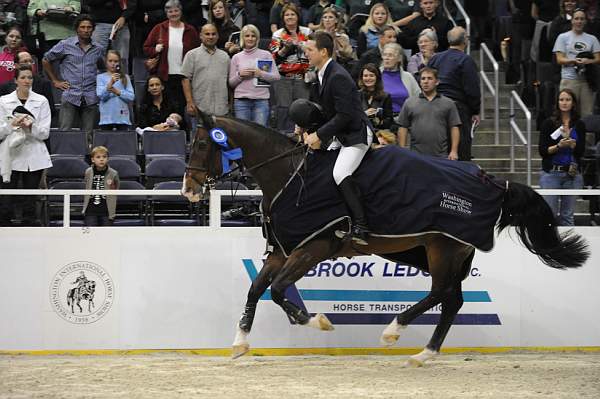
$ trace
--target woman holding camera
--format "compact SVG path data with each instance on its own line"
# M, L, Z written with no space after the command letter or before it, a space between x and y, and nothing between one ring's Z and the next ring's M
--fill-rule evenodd
M127 130L132 125L130 116L129 107L135 101L134 89L130 78L124 72L123 62L120 53L116 50L108 50L106 57L106 72L97 75L96 86L96 93L99 99L99 108L100 118L99 125L101 129L108 130Z
M579 167L580 159L585 149L585 139L586 129L584 123L580 120L577 110L577 101L574 93L569 89L562 89L559 94L555 110L552 116L544 121L540 129L539 144L539 152L542 158L542 169L539 182L542 189L581 189L583 185L583 180ZM570 226L574 224L574 212L576 197L571 195L563 196L549 195L544 197L550 206L556 218L558 225Z
M358 81L363 109L370 120L373 126L376 130L389 129L395 133L399 127L393 123L392 101L389 94L384 91L380 69L371 63L368 63L361 69Z

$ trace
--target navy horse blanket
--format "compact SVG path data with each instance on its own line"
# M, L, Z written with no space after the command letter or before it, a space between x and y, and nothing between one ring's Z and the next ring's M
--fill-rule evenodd
M442 233L483 251L492 250L494 243L494 227L499 216L506 188L506 182L497 180L487 175L475 164L425 156L397 146L388 146L368 152L361 165L354 174L362 191L369 225L373 235L395 237L437 232ZM349 220L349 213L333 179L332 170L338 151L316 151L308 155L303 166L299 168L286 186L275 198L270 207L271 225L276 240L286 254L319 233Z

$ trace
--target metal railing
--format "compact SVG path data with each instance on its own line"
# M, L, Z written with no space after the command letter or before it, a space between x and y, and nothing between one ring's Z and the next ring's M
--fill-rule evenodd
M480 82L481 102L480 111L481 119L485 120L485 86L493 97L494 105L494 118L495 140L495 144L499 145L499 99L500 95L499 88L499 65L485 43L481 43L480 60ZM485 57L491 62L494 72L494 83L491 82L485 72Z
M515 90L512 89L510 99L510 172L515 173L515 148L514 137L516 133L521 141L526 147L527 177L527 185L531 186L531 179L532 175L531 164L531 113ZM526 137L524 136L522 131L516 122L515 115L515 102L524 113L527 121L526 124Z
M93 195L98 194L98 190L77 190L73 189L63 190L46 189L26 190L9 189L5 190L0 190L0 196L5 195L22 195L63 196L63 223L62 228L79 228L70 225L71 217L71 196ZM230 190L211 190L209 202L209 226L193 226L200 228L221 228L222 215L221 208L221 197L258 197L262 196L262 191L258 190L241 190L233 192ZM175 196L181 196L180 191L176 190L103 190L102 195L135 196L145 196L151 199L152 197ZM555 195L600 196L600 189L573 189L569 190L559 189L538 189L537 192L542 195Z
M470 18L458 0L453 0L456 7L459 12L463 17L465 21L465 28L467 36L470 40L471 32L471 23ZM456 22L446 4L446 0L443 1L443 7L447 17L451 21L454 26L459 26ZM470 41L469 41L465 51L468 54L470 54Z

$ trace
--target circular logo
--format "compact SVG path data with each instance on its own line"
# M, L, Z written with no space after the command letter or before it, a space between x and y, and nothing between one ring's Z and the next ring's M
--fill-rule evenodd
M114 300L114 284L109 274L99 265L91 262L83 261L77 261L66 265L57 272L51 281L50 290L50 300L53 310L66 321L76 324L90 324L102 318L110 309Z
M224 145L227 143L228 137L224 130L223 130L219 128L214 128L209 131L209 134L212 140L216 143L220 145Z

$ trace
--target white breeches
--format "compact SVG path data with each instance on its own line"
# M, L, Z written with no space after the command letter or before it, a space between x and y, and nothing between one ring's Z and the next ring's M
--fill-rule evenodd
M352 175L359 166L366 153L371 145L373 136L371 130L368 128L368 145L364 144L358 144L348 147L341 146L340 151L335 163L333 170L333 177L337 186L347 177ZM331 149L333 145L329 147Z

